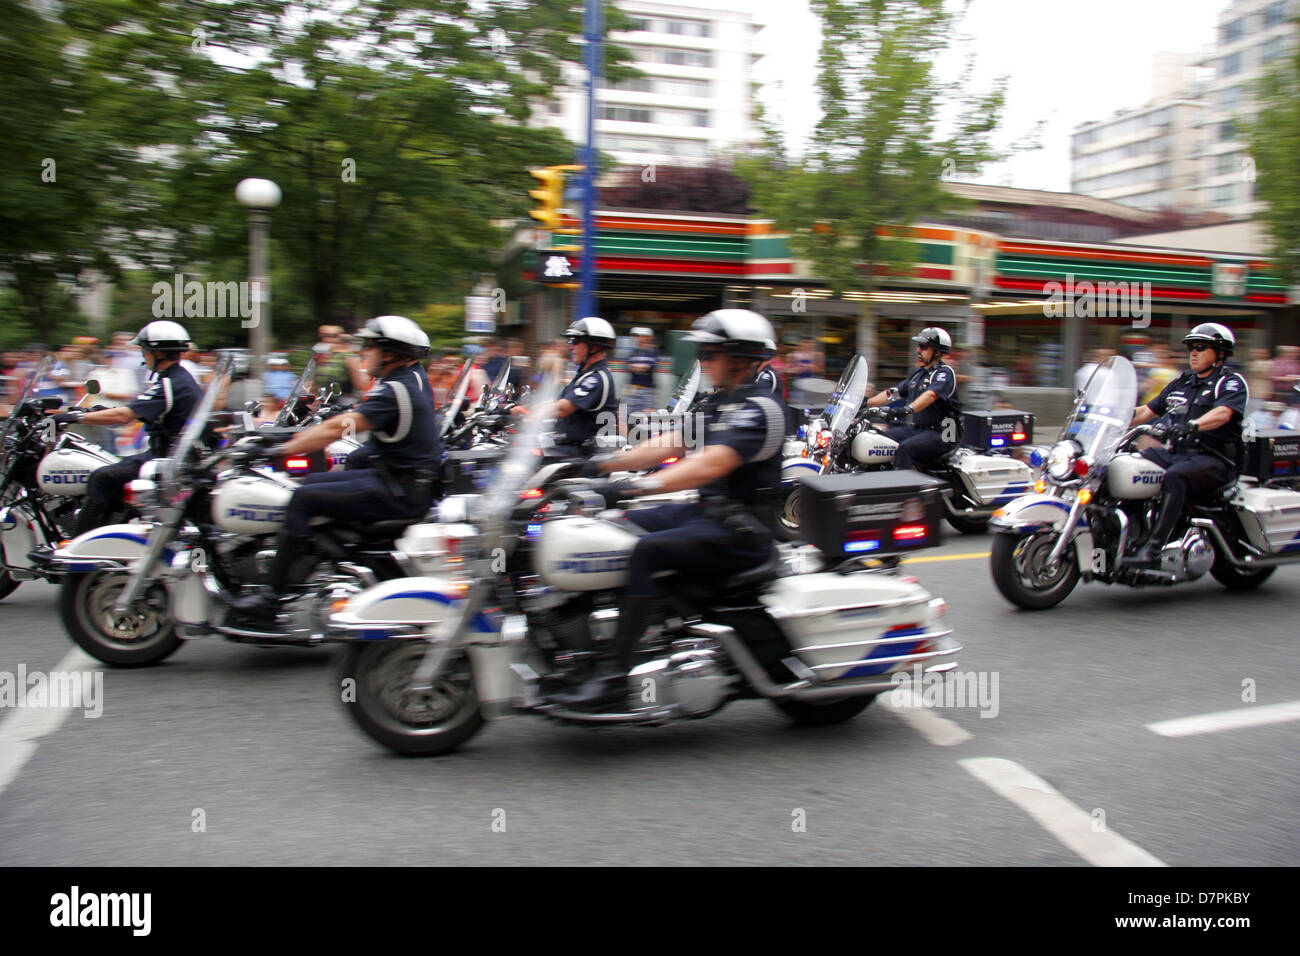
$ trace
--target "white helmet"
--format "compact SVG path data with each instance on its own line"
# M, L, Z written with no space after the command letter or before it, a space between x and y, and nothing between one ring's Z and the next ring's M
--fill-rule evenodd
M775 333L769 321L756 312L740 309L723 309L710 312L693 323L691 331L684 336L684 340L719 347L729 354L757 359L770 358L775 352Z
M428 336L418 325L408 318L396 315L385 315L370 319L356 336L366 343L372 343L382 350L417 359L426 356L430 350L430 342Z
M647 327L642 326L631 329L630 334L637 337L644 336L653 336L654 334L653 330Z
M950 335L945 329L938 327L927 327L910 340L915 343L932 348L938 354L944 354L950 351L952 347L952 340Z
M190 335L185 328L176 322L168 320L160 320L147 323L132 340L131 344L137 345L144 350L167 352L185 352L191 347Z
M1184 343L1202 342L1210 344L1213 348L1227 355L1231 355L1235 348L1235 336L1229 328L1221 324L1215 323L1201 323L1194 327L1183 339Z
M582 342L608 349L615 346L616 334L611 324L607 321L599 317L592 316L582 318L572 323L562 335L573 343Z

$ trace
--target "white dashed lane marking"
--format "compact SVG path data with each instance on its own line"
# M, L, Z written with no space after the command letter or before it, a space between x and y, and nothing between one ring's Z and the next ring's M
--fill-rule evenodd
M930 743L940 746L953 746L973 739L973 735L954 722L937 714L922 704L922 693L915 689L905 689L900 688L881 695L882 705L891 712L896 714L926 738ZM907 694L911 696L906 705L893 704L892 694Z
M0 794L14 780L38 749L37 740L56 731L73 709L69 707L48 706L14 708L0 723ZM90 671L100 665L79 648L74 647L51 669L56 672ZM18 692L27 692L25 687Z
M1291 721L1300 720L1300 700L1273 705L1257 706L1253 705L1237 709L1151 723L1146 725L1147 729L1163 736L1180 737Z
M962 767L997 793L1020 807L1062 844L1094 866L1163 867L1164 863L1130 841L1107 829L1096 829L1093 817L1077 806L1039 777L1015 762L1000 758L974 758L958 761Z

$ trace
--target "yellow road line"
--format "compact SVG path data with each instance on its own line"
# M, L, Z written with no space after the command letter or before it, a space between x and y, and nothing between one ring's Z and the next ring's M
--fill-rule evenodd
M990 556L991 552L979 552L977 553L966 553L951 555L923 557L916 557L903 559L903 564L934 562L986 558Z

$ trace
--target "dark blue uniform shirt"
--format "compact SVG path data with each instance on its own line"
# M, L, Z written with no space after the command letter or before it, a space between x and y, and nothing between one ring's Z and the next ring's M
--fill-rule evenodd
M419 467L437 468L442 460L432 392L423 369L416 364L397 368L375 384L362 403L354 409L371 425L371 436L364 446L353 454L364 454L378 459L392 469L401 471Z
M602 358L576 373L560 395L560 399L567 399L576 406L576 411L558 420L556 426L555 443L560 446L579 446L595 437L601 426L607 423L602 417L602 413L607 413L608 424L616 424L618 396L613 376Z
M913 424L919 428L938 430L946 419L960 422L960 406L958 402L956 377L953 369L940 361L930 368L919 368L897 386L900 396L906 404L911 404L926 391L935 391L936 401L926 408L913 413Z
M1236 457L1236 450L1242 439L1242 423L1248 398L1248 387L1246 381L1236 370L1225 365L1214 370L1204 379L1198 378L1197 373L1189 370L1168 384L1147 406L1168 423L1199 418L1214 408L1227 405L1235 412L1226 424L1208 431L1198 431L1195 436L1197 444L1232 458Z
M705 446L720 444L732 448L743 462L736 470L700 489L701 499L720 498L751 503L761 500L764 496L761 492L773 493L780 487L781 451L785 435L786 417L785 407L779 396L772 396L755 380L728 392L713 392L699 407L705 422Z
M654 388L654 374L658 359L657 353L652 350L637 349L628 357L627 364L630 375L629 385L650 388Z
M150 453L155 456L167 455L179 436L202 395L202 388L188 371L179 362L156 374L154 382L144 392L128 403L128 407L144 425L149 441Z

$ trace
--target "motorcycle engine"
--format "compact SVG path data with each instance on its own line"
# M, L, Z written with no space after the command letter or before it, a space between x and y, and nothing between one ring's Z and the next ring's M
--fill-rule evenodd
M677 716L700 718L710 715L725 703L734 678L728 671L726 656L714 642L706 639L689 638L673 641L668 647L668 655L638 665L629 673L629 692L639 709L655 709L670 708L677 711Z
M1194 580L1206 574L1214 563L1215 553L1212 543L1199 528L1191 528L1180 541L1173 542L1161 551L1161 570L1175 574L1179 579L1187 581Z

